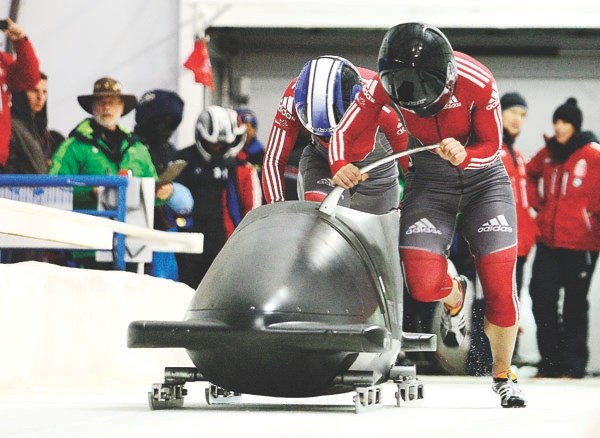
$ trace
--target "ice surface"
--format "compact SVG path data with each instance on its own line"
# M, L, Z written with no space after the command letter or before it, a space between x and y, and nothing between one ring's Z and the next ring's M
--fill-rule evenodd
M167 436L190 437L214 436L241 437L295 437L404 436L487 437L600 437L600 378L589 378L581 380L523 379L522 385L529 399L529 407L522 409L504 409L499 406L498 396L491 391L490 378L421 376L424 386L425 399L395 407L395 387L391 382L383 385L383 405L355 415L351 393L313 398L287 399L243 395L239 405L207 405L204 396L205 382L187 383L189 394L182 409L149 411L146 398L147 388L138 387L104 390L100 389L11 391L0 393L0 437L163 437Z

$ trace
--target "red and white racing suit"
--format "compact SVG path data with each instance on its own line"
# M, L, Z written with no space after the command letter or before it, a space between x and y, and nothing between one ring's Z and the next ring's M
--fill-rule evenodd
M514 276L517 246L517 228L515 204L510 181L499 157L502 135L501 113L495 80L490 70L473 58L460 52L455 52L458 75L453 95L443 109L433 117L421 117L406 110L400 110L409 133L424 145L435 144L446 138L454 138L466 147L467 157L459 166L454 166L433 152L427 151L412 155L412 165L406 182L401 221L400 251L408 289L412 296L419 301L436 301L448 296L452 288L452 279L447 272L447 256L454 233L457 214L463 215L463 233L476 260L476 269L482 285L486 301L486 317L491 323L503 327L513 326L518 320L518 304ZM360 154L353 139L372 126L381 107L393 103L376 76L365 85L336 128L329 149L329 163L333 174L352 160L350 154Z
M267 203L284 201L285 188L284 173L287 162L298 138L300 130L304 129L296 113L294 97L296 78L287 87L280 101L268 139L263 163L262 176L263 192ZM372 128L364 131L353 140L357 153L350 152L349 160L361 167L383 157L406 149L408 142L406 131L394 109L388 105L383 105L378 109L375 122ZM395 162L369 172L369 179L350 193L344 192L340 204L361 210L378 214L397 208L399 195L398 172ZM322 201L333 188L327 157L329 138L313 136L310 143L305 147L300 161L299 194L301 199L318 201ZM357 68L364 81L372 78L377 74L369 69ZM406 159L399 162L405 169L408 164Z

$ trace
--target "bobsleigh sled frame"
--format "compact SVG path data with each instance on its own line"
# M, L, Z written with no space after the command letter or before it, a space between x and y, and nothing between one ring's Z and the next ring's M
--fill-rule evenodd
M211 383L200 374L196 368L190 367L165 367L165 379L163 383L156 383L152 385L152 389L148 394L148 402L151 410L170 409L182 408L184 404L184 399L189 394L185 384L191 382L207 382L208 386L205 390L205 398L208 405L237 404L244 402L241 393L228 390ZM373 373L366 372L350 372L338 377L337 380L346 384L351 383L354 387L353 405L356 413L360 413L368 409L382 405L383 385L373 383ZM413 402L424 398L424 384L416 375L416 366L393 366L390 372L390 379L396 386L395 398L397 408L404 403Z

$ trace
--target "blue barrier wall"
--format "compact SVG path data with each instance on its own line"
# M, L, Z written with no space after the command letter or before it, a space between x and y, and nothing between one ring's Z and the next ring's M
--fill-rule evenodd
M0 197L26 202L33 202L42 205L54 206L58 203L65 207L65 194L60 192L20 190L26 188L61 188L84 187L113 187L117 189L117 204L116 209L100 210L90 210L72 209L77 212L111 218L124 222L126 218L126 195L128 183L128 176L64 175L4 174L0 176L0 187L12 188L1 193ZM113 248L115 269L125 270L125 237L121 234L115 232Z

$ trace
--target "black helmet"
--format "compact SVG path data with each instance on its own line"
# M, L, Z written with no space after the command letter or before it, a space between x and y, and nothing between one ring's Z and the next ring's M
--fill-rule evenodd
M403 23L393 27L386 32L380 48L378 60L378 69L381 82L386 92L398 106L415 113L420 116L427 117L434 115L444 107L452 95L457 76L456 64L452 47L443 33L435 27L420 23Z
M295 88L294 97L296 111L301 122L306 129L317 136L327 137L331 136L336 126L348 108L362 88L361 76L356 68L350 61L338 56L321 56L306 63L298 77Z

